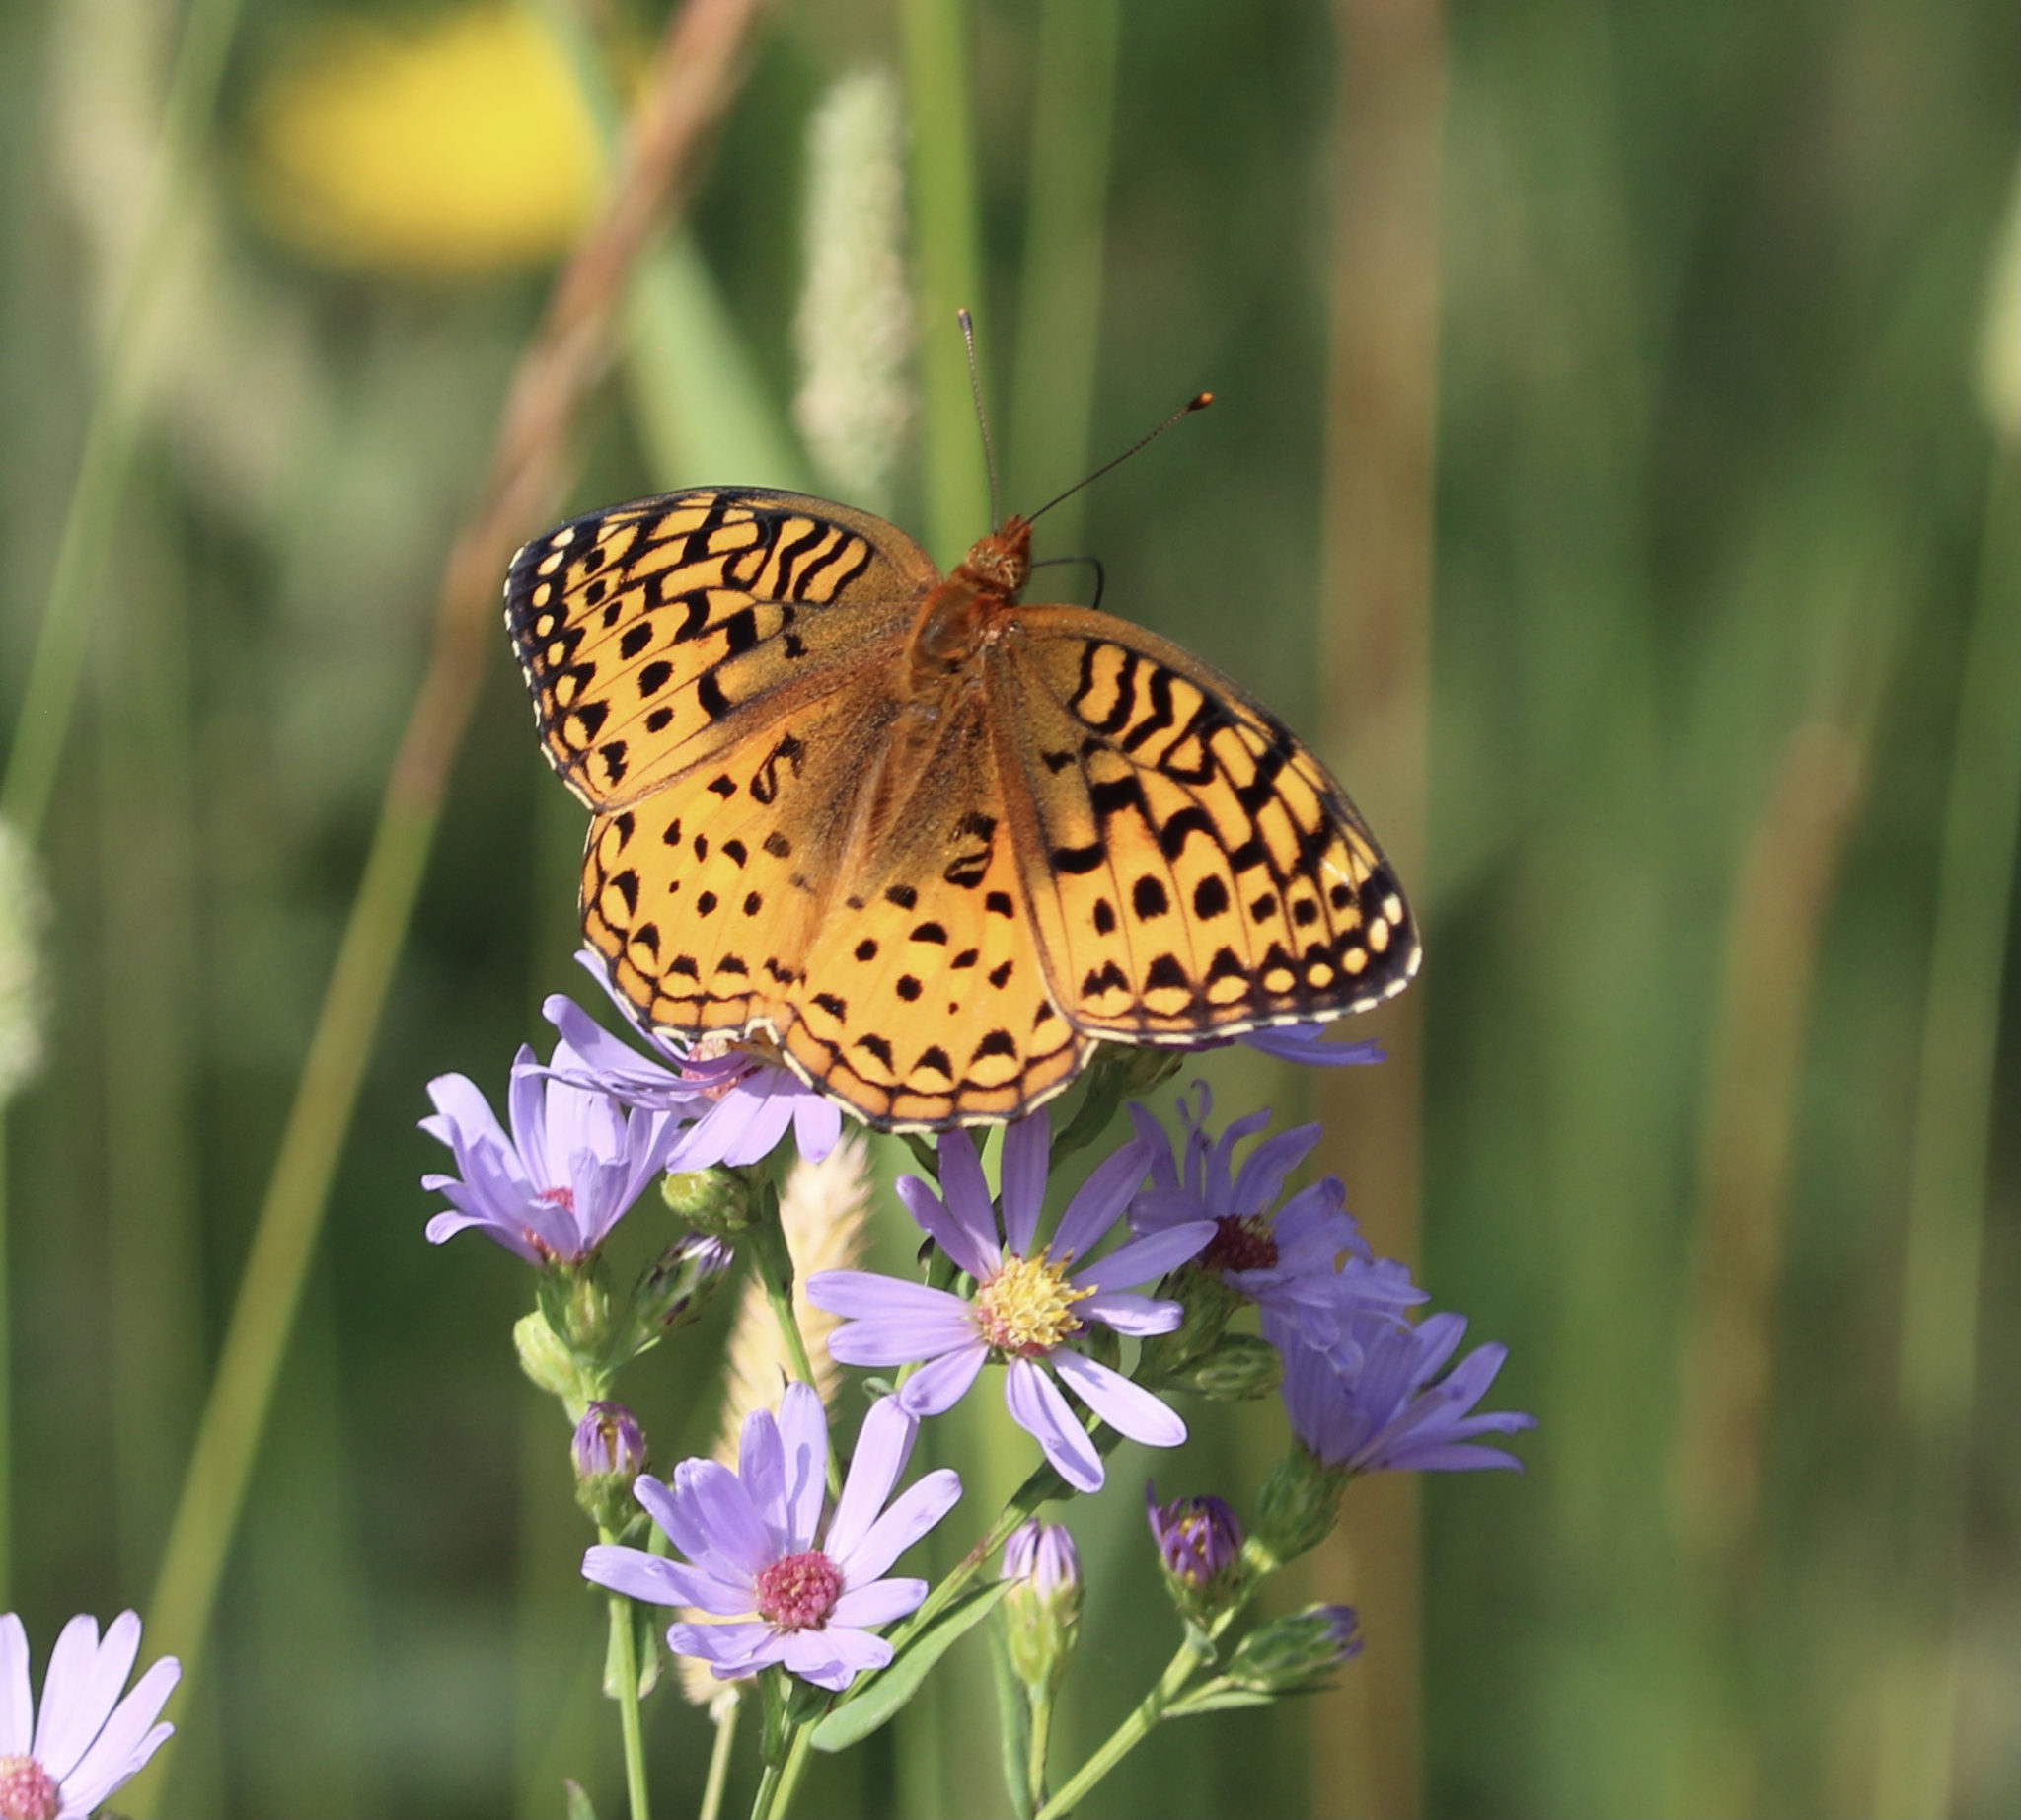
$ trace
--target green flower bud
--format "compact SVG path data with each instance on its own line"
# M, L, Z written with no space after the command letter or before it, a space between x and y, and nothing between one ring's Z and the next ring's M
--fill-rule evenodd
M1223 1679L1251 1693L1283 1695L1311 1691L1326 1684L1323 1677L1362 1650L1355 1610L1342 1605L1315 1605L1257 1629L1242 1640L1232 1657Z
M1277 1348L1259 1336L1241 1333L1223 1333L1206 1355L1173 1377L1176 1383L1215 1401L1245 1401L1267 1396L1279 1389L1283 1376L1283 1362Z
M1340 1498L1349 1476L1343 1469L1327 1467L1302 1447L1294 1446L1266 1482L1260 1494L1251 1543L1261 1553L1266 1569L1280 1566L1311 1549L1331 1532L1337 1520Z
M593 1401L602 1387L602 1374L586 1364L556 1334L545 1314L538 1309L522 1318L514 1327L513 1335L522 1371L537 1387L557 1397L572 1414Z
M1143 1379L1148 1382L1173 1382L1191 1388L1187 1372L1217 1347L1233 1315L1243 1305L1243 1298L1224 1283L1219 1274L1188 1265L1175 1272L1163 1287L1164 1298L1176 1301L1185 1313L1179 1327L1170 1332L1146 1339L1143 1349Z
M726 1278L735 1258L731 1248L723 1239L692 1231L665 1251L639 1283L634 1318L644 1334L667 1332L698 1318Z
M1004 1546L1000 1577L1011 1583L997 1612L1012 1672L1034 1700L1051 1697L1064 1676L1076 1643L1084 1594L1077 1555L1070 1533L1061 1525L1042 1524L1034 1516L1010 1534Z
M661 1184L661 1196L674 1216L694 1231L720 1238L738 1234L751 1224L755 1210L750 1183L742 1173L720 1166L713 1166L697 1172L664 1175Z

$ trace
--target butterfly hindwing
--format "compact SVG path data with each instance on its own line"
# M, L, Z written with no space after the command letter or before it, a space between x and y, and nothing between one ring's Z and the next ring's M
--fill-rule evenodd
M786 704L842 688L862 663L886 654L938 573L914 542L881 519L800 494L713 488L664 495L588 514L533 540L514 557L505 585L505 613L550 762L592 808L620 807L746 737L749 720L772 719Z
M1023 868L1061 1006L1083 1030L1140 1041L1178 1041L1363 1010L1403 988L1418 964L1416 932L1392 872L1337 785L1282 723L1204 663L1143 630L1086 609L1020 606L991 679L1002 692L1032 818Z

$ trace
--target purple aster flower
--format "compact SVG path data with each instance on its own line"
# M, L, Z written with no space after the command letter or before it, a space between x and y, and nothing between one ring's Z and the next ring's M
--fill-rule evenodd
M425 1175L421 1186L448 1199L454 1210L436 1214L425 1230L435 1244L473 1226L532 1264L577 1263L599 1245L662 1168L678 1133L677 1120L663 1111L627 1111L612 1095L578 1084L582 1061L565 1041L545 1066L523 1045L513 1065L508 1092L509 1137L478 1088L463 1075L444 1075L428 1084L437 1114L420 1121L420 1128L452 1149L457 1174Z
M130 1610L112 1621L101 1642L97 1622L87 1615L73 1618L60 1634L46 1670L38 1720L30 1688L30 1653L23 1624L14 1613L0 1617L0 1814L30 1820L61 1820L89 1815L143 1767L175 1728L155 1721L182 1672L174 1657L158 1659L123 1699L118 1698L137 1655L142 1626Z
M642 1056L606 1031L569 999L556 994L542 1008L579 1058L592 1085L630 1104L667 1110L692 1121L666 1166L674 1173L689 1173L719 1164L744 1167L771 1154L790 1126L800 1155L819 1162L833 1149L841 1134L841 1108L798 1078L782 1062L731 1039L713 1036L687 1043L644 1023L631 1003L613 988L601 957L587 948L578 951L577 959L596 978L651 1056Z
M1295 1345L1286 1349L1283 1394L1293 1429L1308 1452L1325 1466L1353 1473L1522 1468L1519 1459L1503 1450L1474 1444L1480 1434L1517 1432L1536 1425L1534 1416L1513 1412L1468 1413L1489 1388L1507 1355L1504 1345L1490 1343L1476 1348L1439 1382L1432 1382L1460 1345L1467 1325L1464 1316L1438 1313L1416 1326L1376 1312L1353 1317L1342 1339L1329 1351Z
M1191 1256L1214 1235L1211 1222L1178 1223L1076 1268L1120 1217L1149 1165L1150 1149L1140 1138L1116 1152L1090 1174L1045 1246L1036 1243L1048 1168L1049 1120L1043 1110L1006 1127L1002 1155L1002 1235L973 1140L961 1129L942 1134L938 1150L941 1195L918 1177L901 1177L897 1189L918 1222L976 1286L971 1297L871 1273L830 1270L809 1277L807 1294L816 1306L846 1319L828 1342L838 1362L871 1367L925 1363L897 1394L904 1406L919 1416L941 1414L961 1399L992 1355L1007 1360L1006 1402L1013 1420L1036 1438L1050 1463L1077 1489L1092 1492L1105 1481L1100 1454L1042 1362L1119 1433L1153 1446L1178 1446L1187 1434L1182 1420L1150 1392L1066 1344L1092 1321L1134 1337L1172 1331L1183 1317L1179 1305L1127 1292L1123 1286L1154 1281Z
M1264 1332L1275 1345L1330 1346L1351 1312L1377 1307L1393 1314L1425 1299L1401 1265L1376 1258L1345 1206L1345 1189L1332 1175L1296 1193L1273 1215L1271 1211L1287 1177L1320 1140L1319 1124L1301 1125L1258 1142L1236 1171L1232 1157L1237 1144L1265 1129L1273 1114L1266 1108L1233 1121L1216 1141L1205 1128L1213 1103L1205 1083L1196 1083L1197 1104L1186 1095L1177 1101L1185 1132L1181 1161L1176 1161L1157 1119L1140 1104L1129 1107L1142 1139L1152 1148L1152 1185L1131 1204L1131 1225L1142 1234L1207 1218L1215 1223L1215 1236L1192 1262L1260 1309Z
M937 1523L962 1494L958 1476L946 1468L930 1473L883 1509L911 1452L918 1424L891 1397L876 1402L863 1423L844 1488L818 1547L827 1456L827 1417L817 1394L795 1383L786 1389L778 1416L757 1410L744 1422L737 1472L706 1458L684 1461L668 1484L642 1476L634 1489L653 1520L688 1560L678 1562L628 1547L601 1545L588 1549L581 1571L592 1581L642 1602L697 1608L728 1622L674 1624L666 1634L670 1649L708 1661L717 1679L735 1679L777 1663L814 1685L840 1692L861 1672L881 1668L893 1658L892 1646L869 1630L913 1612L927 1596L925 1580L883 1577L896 1558Z

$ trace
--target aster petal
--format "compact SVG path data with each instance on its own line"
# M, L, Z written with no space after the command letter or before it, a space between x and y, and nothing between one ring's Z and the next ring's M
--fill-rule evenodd
M632 1104L649 1103L674 1111L692 1107L703 1100L699 1087L659 1059L642 1056L598 1024L569 998L557 994L544 1000L543 1015L557 1029L574 1062L587 1071L586 1085L596 1085Z
M1292 1128L1260 1142L1245 1158L1232 1187L1231 1210L1247 1215L1267 1208L1279 1197L1286 1175L1317 1145L1322 1132L1317 1122Z
M1397 1469L1416 1471L1444 1471L1512 1470L1522 1474L1525 1465L1520 1458L1502 1449L1466 1443L1452 1443L1425 1447L1411 1452L1394 1464Z
M824 1544L824 1552L838 1564L856 1548L873 1523L909 1459L917 1432L917 1420L895 1398L885 1397L873 1403L861 1425L853 1457Z
M741 1586L722 1581L708 1572L627 1546L598 1544L586 1550L580 1570L586 1579L639 1602L664 1606L695 1607L725 1617L742 1617L754 1611L754 1597L748 1581Z
M862 1587L880 1578L901 1554L934 1527L959 1499L962 1491L959 1476L950 1469L939 1469L926 1475L901 1494L854 1547L842 1555L830 1550L830 1556L849 1587Z
M947 1291L872 1272L846 1270L820 1271L807 1278L807 1294L815 1307L853 1321L892 1321L930 1325L956 1319L968 1325L969 1303Z
M830 1615L830 1626L861 1628L893 1622L917 1609L924 1601L929 1589L926 1580L914 1578L886 1578L842 1594Z
M1153 1186L1132 1198L1129 1209L1130 1225L1138 1233L1150 1233L1181 1223L1199 1221L1204 1207L1198 1198L1182 1189Z
M423 1127L438 1126L430 1135L439 1135L454 1148L459 1141L468 1144L487 1139L501 1149L510 1149L510 1141L481 1090L467 1077L458 1072L434 1078L427 1085L428 1094L441 1118L422 1121ZM447 1125L448 1133L444 1136L439 1127Z
M1010 1251L1029 1256L1043 1205L1049 1165L1050 1117L1043 1108L1006 1127L1002 1143L1000 1175L1004 1235Z
M536 1247L520 1232L493 1219L477 1215L442 1212L431 1217L423 1232L430 1243L439 1245L457 1233L475 1227L529 1264L539 1267L546 1261Z
M786 1467L784 1444L776 1418L769 1410L755 1410L747 1416L742 1428L736 1477L770 1534L774 1557L796 1552L791 1541L791 1524L786 1502Z
M676 1497L687 1506L686 1513L703 1533L706 1547L700 1552L689 1550L691 1559L727 1580L740 1577L752 1579L778 1557L777 1540L737 1476L715 1461L690 1459L676 1469Z
M1135 1139L1110 1155L1089 1174L1062 1216L1052 1243L1053 1256L1063 1260L1085 1255L1122 1214L1149 1169L1152 1150L1142 1139Z
M153 1663L115 1708L74 1769L61 1778L64 1813L84 1815L95 1813L106 1798L140 1770L175 1728L155 1721L181 1677L181 1665L175 1657L165 1657Z
M1013 1420L1035 1438L1050 1463L1074 1488L1090 1493L1100 1489L1105 1479L1100 1455L1051 1379L1030 1360L1012 1359L1006 1375L1006 1403Z
M1128 1437L1148 1445L1166 1447L1182 1444L1188 1431L1181 1417L1154 1394L1098 1362L1068 1350L1053 1355L1053 1367L1069 1387L1109 1425Z
M991 1269L1002 1259L998 1245L998 1220L975 1141L966 1129L956 1128L942 1133L937 1150L940 1196L950 1215L971 1235L973 1251L989 1259Z
M828 1342L831 1356L839 1363L861 1366L885 1367L937 1359L976 1344L978 1337L972 1320L966 1314L939 1318L930 1325L890 1319L847 1323L832 1333Z
M634 1482L634 1495L673 1546L692 1560L703 1561L711 1555L712 1545L691 1497L648 1475L640 1475Z
M950 1348L916 1372L900 1389L897 1395L907 1412L924 1418L945 1413L967 1393L987 1360L990 1347L972 1327L960 1348Z
M1174 1331L1184 1321L1184 1309L1180 1303L1156 1299L1131 1292L1113 1291L1098 1293L1076 1305L1076 1313L1084 1321L1098 1321L1118 1332L1135 1337L1144 1337Z
M864 1631L831 1627L825 1630L794 1632L783 1638L782 1660L788 1671L817 1686L839 1692L847 1688L859 1673L883 1668L893 1659L893 1645Z
M729 1679L762 1665L769 1657L764 1653L778 1638L772 1626L762 1621L708 1624L685 1622L671 1626L666 1634L667 1647L676 1654L696 1657L711 1664L720 1679Z
M1136 1239L1082 1269L1072 1272L1070 1280L1075 1287L1103 1291L1118 1290L1153 1281L1196 1255L1215 1236L1216 1226L1212 1221L1195 1220Z
M1183 1192L1172 1157L1169 1139L1160 1122L1147 1107L1133 1100L1126 1108L1139 1137L1147 1144L1153 1187L1151 1192Z
M1330 1025L1310 1024L1276 1026L1245 1032L1236 1040L1272 1057L1311 1066L1330 1067L1373 1064L1385 1060L1385 1052L1379 1042L1366 1040L1342 1043L1327 1041L1324 1034Z
M131 1611L122 1614L108 1628L102 1646L96 1620L85 1614L73 1618L61 1632L47 1668L32 1754L58 1782L74 1768L111 1713L137 1654L141 1623Z
M792 1116L795 1144L800 1157L811 1164L822 1161L834 1150L842 1135L842 1118L840 1106L812 1089L803 1089L795 1100Z
M34 1713L30 1677L30 1655L24 1625L15 1613L0 1615L0 1756L29 1755L32 1744Z
M787 1554L797 1554L811 1547L820 1519L825 1494L828 1441L827 1416L818 1394L804 1383L792 1383L784 1392L778 1418L778 1432L783 1451L785 1472L784 1488Z
M980 1281L1000 1267L1002 1256L993 1227L978 1228L973 1222L961 1218L921 1178L909 1175L900 1177L895 1185L899 1196L918 1223L959 1268Z

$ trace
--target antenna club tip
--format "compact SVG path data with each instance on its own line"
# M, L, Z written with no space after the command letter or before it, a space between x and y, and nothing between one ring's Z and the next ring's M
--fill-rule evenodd
M1187 404L1186 411L1191 412L1207 408L1215 402L1214 394L1209 391L1201 391Z
M965 331L971 330L973 326L972 315L965 306L957 308L955 312L958 324Z

